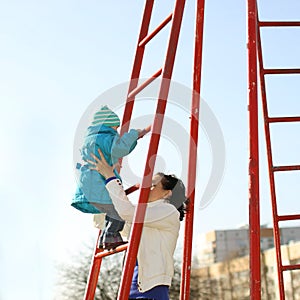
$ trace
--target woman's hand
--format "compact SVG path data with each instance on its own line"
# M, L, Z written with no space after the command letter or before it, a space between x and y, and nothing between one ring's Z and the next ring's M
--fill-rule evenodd
M91 170L95 170L97 171L107 179L108 178L115 176L114 171L113 173L114 167L115 166L110 166L105 159L103 154L99 148L98 151L98 152L100 156L100 160L97 156L92 153L91 154L91 155L95 161L87 160L88 162L91 166L89 167Z

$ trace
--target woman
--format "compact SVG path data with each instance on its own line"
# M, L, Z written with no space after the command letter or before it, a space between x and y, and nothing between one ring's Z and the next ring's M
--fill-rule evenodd
M142 299L169 300L169 289L174 271L174 266L173 257L179 232L180 222L183 219L186 200L185 193L185 187L181 180L172 175L166 175L162 173L158 173L153 178L152 186L150 190L142 234L137 257L137 264L135 268L130 294L130 299ZM94 156L95 162L89 160L92 169L96 170L106 178L106 186L113 203L121 218L130 223L132 223L135 207L126 196L121 183L119 179L115 177L112 166L108 164L100 150L98 150L101 160Z

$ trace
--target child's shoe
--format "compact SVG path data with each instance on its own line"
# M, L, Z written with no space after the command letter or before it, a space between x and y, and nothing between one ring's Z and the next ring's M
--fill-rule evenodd
M112 233L106 232L104 237L103 240L103 249L110 250L110 249L114 249L119 246L127 243L128 242L124 242L119 232Z

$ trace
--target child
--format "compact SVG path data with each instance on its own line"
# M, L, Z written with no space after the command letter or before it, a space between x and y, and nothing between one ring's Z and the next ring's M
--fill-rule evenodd
M105 105L100 110L95 113L92 124L88 127L83 146L81 150L82 159L86 163L82 165L78 163L76 167L80 170L80 180L74 197L71 205L79 210L83 212L96 214L101 213L106 213L105 222L105 228L102 233L100 239L99 248L112 249L124 243L120 233L124 226L124 222L120 217L115 209L105 186L105 178L96 171L90 169L87 160L93 160L90 154L98 155L99 147L110 166L118 163L119 158L126 156L135 148L138 139L142 137L151 130L150 126L142 130L131 129L128 133L124 133L121 138L116 129L120 126L120 120L118 116ZM115 176L121 180L119 173L114 169Z

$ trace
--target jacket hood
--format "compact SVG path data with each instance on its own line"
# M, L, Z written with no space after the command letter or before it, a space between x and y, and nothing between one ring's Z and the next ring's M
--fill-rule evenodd
M117 131L114 129L105 125L101 124L99 125L93 126L89 126L87 129L86 137L87 136L88 136L101 133L111 133L115 134Z

